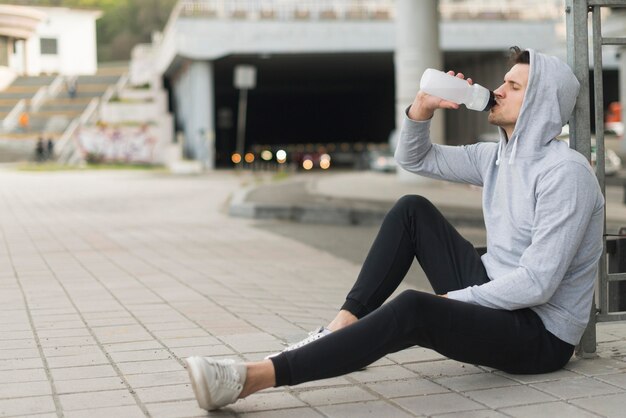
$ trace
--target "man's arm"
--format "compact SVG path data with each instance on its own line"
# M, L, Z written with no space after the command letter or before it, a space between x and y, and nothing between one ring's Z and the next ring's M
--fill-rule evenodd
M411 106L407 111L403 127L401 131L395 154L395 158L399 165L406 170L424 176L439 179L482 186L483 178L482 173L488 166L498 146L492 143L482 143L466 146L448 146L431 143L429 130L430 120L437 109L459 109L458 104L432 96L420 91L416 96ZM463 74L458 74L457 77L463 78ZM472 80L468 79L468 83L472 84ZM453 71L448 73L454 75Z
M540 305L548 302L560 284L579 249L597 205L597 179L579 163L565 162L546 174L538 187L531 244L523 253L517 267L509 273L482 285L449 292L449 298L498 309L513 310ZM601 242L599 229L597 242ZM581 169L586 172L581 176Z

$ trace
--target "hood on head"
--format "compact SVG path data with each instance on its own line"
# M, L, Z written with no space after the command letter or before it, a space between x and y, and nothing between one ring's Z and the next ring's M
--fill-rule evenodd
M530 158L541 155L541 148L560 134L563 126L568 122L574 108L580 85L578 81L568 65L556 57L550 56L528 49L530 57L529 79L520 113L514 130L509 142L514 142L508 163L513 163L516 156ZM500 127L501 137L500 148L504 148L506 135Z

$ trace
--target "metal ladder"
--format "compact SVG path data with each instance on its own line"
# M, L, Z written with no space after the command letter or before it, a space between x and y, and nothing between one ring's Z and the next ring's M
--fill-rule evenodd
M602 7L617 8L626 8L626 0L566 0L567 47L568 63L582 85L570 124L570 147L582 153L589 161L591 157L591 143L589 97L589 39L588 16L591 12L593 56L594 91L596 142L596 169L597 177L603 193L605 196L605 170L604 119L602 70L602 46L607 45L626 45L626 37L615 38L602 36L601 27L601 11ZM586 358L596 357L596 323L602 322L626 320L626 312L609 312L609 283L626 281L626 273L608 273L606 228L606 210L603 243L603 252L599 262L598 279L596 283L596 292L592 305L589 323L580 343L576 349L576 355Z

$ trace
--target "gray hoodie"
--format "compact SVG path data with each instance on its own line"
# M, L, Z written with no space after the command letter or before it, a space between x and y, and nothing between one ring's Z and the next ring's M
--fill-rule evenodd
M500 143L480 143L463 146L449 146L432 144L429 138L429 121L417 122L406 118L395 155L397 162L408 171L433 178L483 186L482 202L487 236L487 253L481 257L490 281L482 285L449 292L449 298L498 309L513 310L529 307L539 315L547 330L562 340L574 345L578 343L588 322L599 258L603 249L604 199L592 168L581 154L569 148L567 143L555 139L571 115L579 89L579 84L569 67L559 59L531 51L529 79L518 121L509 141L500 127Z

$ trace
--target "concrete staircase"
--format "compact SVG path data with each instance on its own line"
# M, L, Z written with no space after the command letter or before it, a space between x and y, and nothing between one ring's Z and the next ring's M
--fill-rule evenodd
M116 84L122 75L128 71L127 63L112 63L101 66L95 75L77 77L77 93L74 98L70 97L64 85L56 95L46 100L35 112L30 109L30 101L42 86L50 85L57 76L25 77L19 77L4 91L0 93L0 120L4 118L22 98L26 100L26 110L29 115L29 126L25 131L17 127L8 132L0 133L1 139L32 139L42 136L46 138L59 139L74 119L79 117L93 99L102 97L109 87Z

